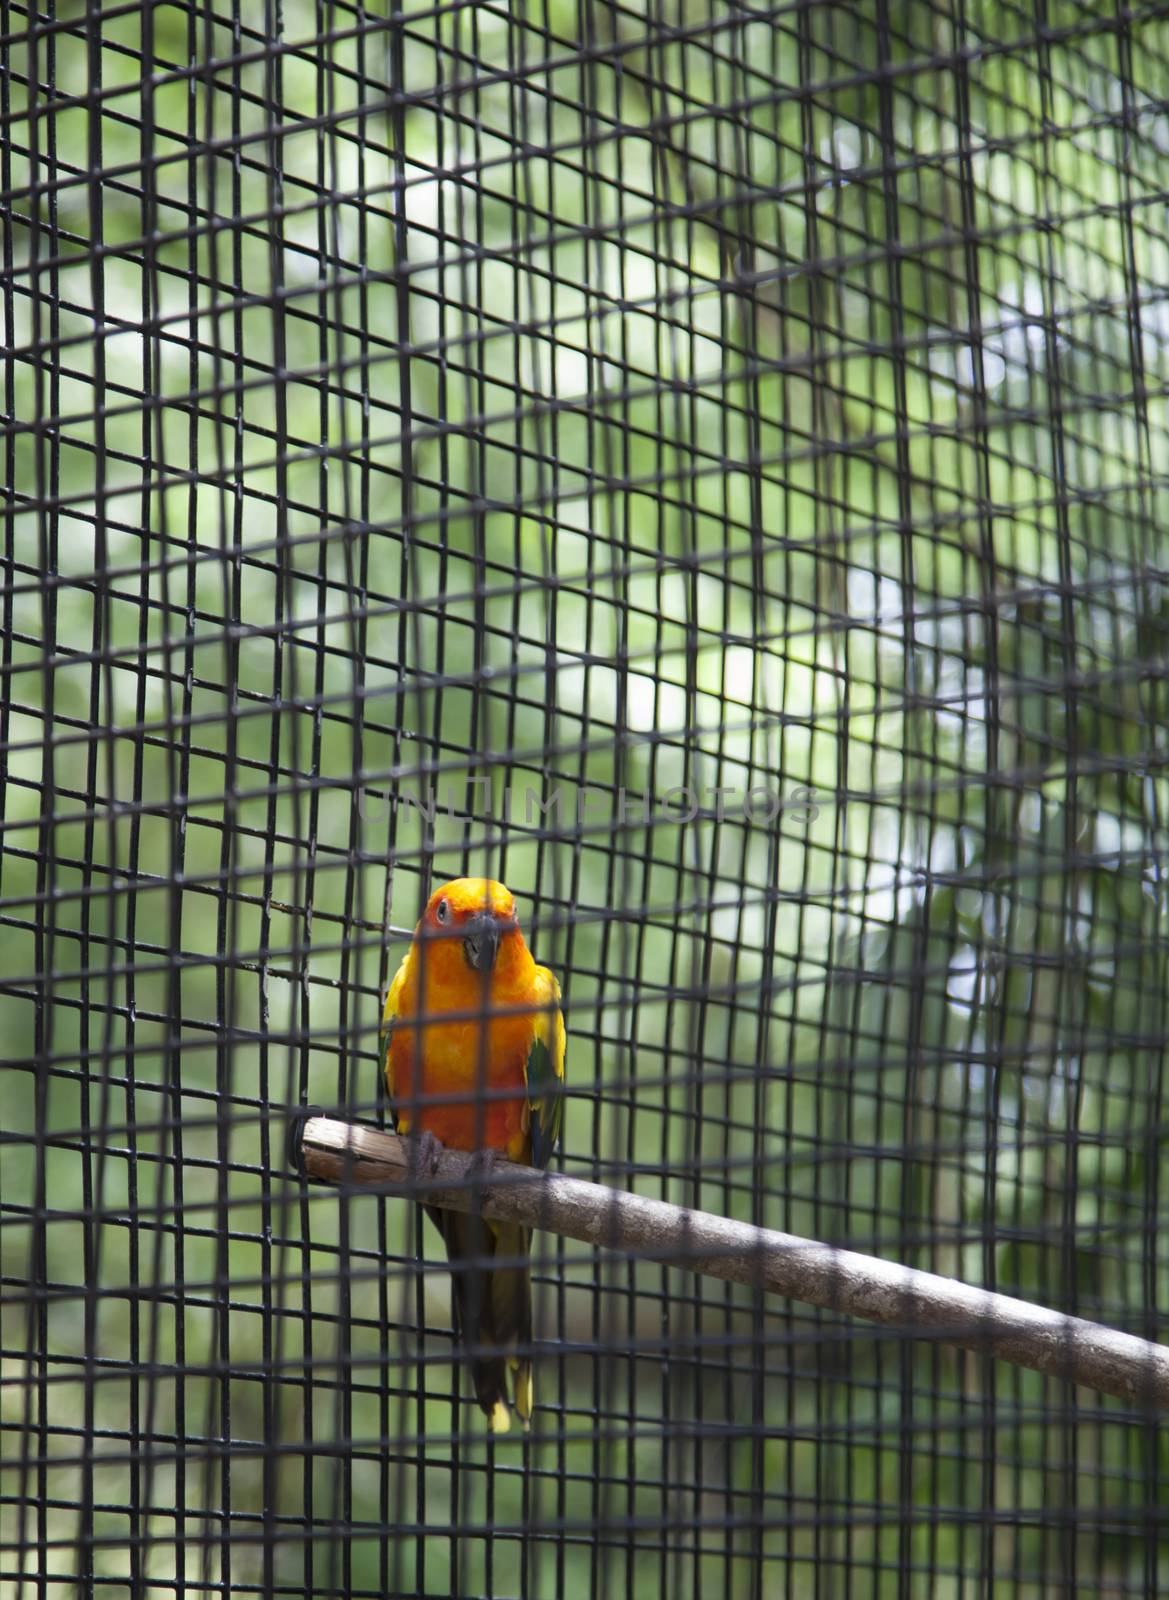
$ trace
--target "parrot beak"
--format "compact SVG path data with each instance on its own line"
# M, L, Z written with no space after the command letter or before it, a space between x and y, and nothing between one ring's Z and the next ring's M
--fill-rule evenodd
M514 919L502 921L490 912L483 912L473 916L463 927L463 952L468 965L474 970L485 974L491 972L495 964L502 935L515 927Z

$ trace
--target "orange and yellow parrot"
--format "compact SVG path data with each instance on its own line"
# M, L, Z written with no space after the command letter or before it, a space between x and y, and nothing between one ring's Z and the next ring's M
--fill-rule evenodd
M518 925L513 897L503 884L489 879L463 877L446 884L432 894L388 993L382 1025L382 1064L397 1130L418 1140L421 1160L433 1170L439 1146L479 1154L487 1170L495 1156L544 1168L558 1142L563 1116L565 1037L557 978L533 960ZM468 1349L477 1401L495 1433L511 1425L505 1371L514 1371L514 1405L526 1429L532 1411L530 1230L453 1211L427 1207L452 1261L453 1316L457 1335ZM483 1264L494 1256L507 1263L496 1268Z

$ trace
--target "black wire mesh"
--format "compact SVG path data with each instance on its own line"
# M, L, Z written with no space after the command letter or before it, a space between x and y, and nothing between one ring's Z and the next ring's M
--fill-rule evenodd
M731 1286L537 1236L537 1417L529 1438L489 1442L453 1354L442 1253L413 1205L303 1186L287 1170L283 1117L296 1104L377 1120L379 998L428 891L459 872L488 872L513 888L535 953L561 976L569 1034L565 1170L937 1270L1156 1337L1163 1317L1166 773L1169 7L976 0L695 4L52 4L2 4L5 541L0 1010L4 1031L1 1579L11 1593L393 1595L1160 1595L1169 1580L1161 1501L1166 1441L1140 1408Z

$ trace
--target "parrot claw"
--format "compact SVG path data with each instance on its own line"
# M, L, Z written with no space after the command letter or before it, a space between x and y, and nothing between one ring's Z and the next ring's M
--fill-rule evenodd
M437 1173L440 1158L444 1149L442 1143L428 1130L411 1138L409 1145L412 1178L433 1178Z

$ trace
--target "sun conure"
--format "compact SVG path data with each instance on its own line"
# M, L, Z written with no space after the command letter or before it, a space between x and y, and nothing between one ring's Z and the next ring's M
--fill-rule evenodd
M480 1154L485 1169L496 1156L544 1168L559 1139L563 1113L565 1037L557 978L533 960L518 925L513 897L504 884L488 879L463 877L434 891L388 992L382 1027L382 1063L397 1130L419 1140L419 1159L433 1171L439 1146ZM532 1410L530 1232L525 1228L428 1206L427 1212L443 1237L452 1267L452 1306L456 1332L468 1351L477 1400L495 1433L511 1425L505 1371L514 1371L514 1405L526 1429ZM491 1268L493 1256L506 1264Z

